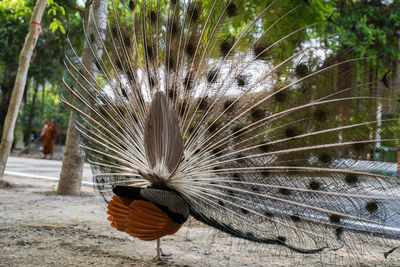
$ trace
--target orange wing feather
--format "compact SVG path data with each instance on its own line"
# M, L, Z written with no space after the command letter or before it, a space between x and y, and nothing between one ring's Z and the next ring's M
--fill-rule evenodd
M108 206L107 214L109 214L108 220L111 221L111 226L119 230L127 233L142 240L154 240L162 237L166 235L171 235L177 232L183 224L174 223L171 218L156 205L152 202L140 200L134 200L129 206L118 196L114 196Z

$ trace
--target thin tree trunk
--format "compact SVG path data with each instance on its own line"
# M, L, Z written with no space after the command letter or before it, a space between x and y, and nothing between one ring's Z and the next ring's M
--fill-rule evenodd
M57 190L57 194L64 195L79 195L80 193L81 182L84 159L79 147L79 138L75 126L74 111L71 111L65 148L65 152L59 181ZM103 40L105 39L105 35L107 19L107 1L101 0L94 0L92 4L86 4L86 13L87 23L85 23L85 27L95 27L91 20L95 20L98 29ZM82 55L82 63L95 78L96 76L96 67L93 59L94 59L88 44L85 41L85 43ZM98 57L101 58L102 52L102 42L96 33L92 45ZM90 7L92 10L90 13Z
M3 127L5 122L5 118L6 118L9 105L15 80L15 75L12 73L16 73L18 69L18 64L17 66L13 65L5 65L3 70L3 80L1 84L0 83L0 88L2 95L1 101L0 104L0 127ZM2 134L2 131L0 131L0 134Z
M31 21L35 22L30 24L29 31L20 54L18 70L9 106L3 130L0 148L0 180L2 179L7 161L11 148L14 137L14 129L19 109L22 99L26 82L28 70L32 55L33 50L40 33L40 28L35 23L40 23L46 4L47 0L38 0L33 11Z
M392 84L391 84L394 91L394 93L400 91L400 58L394 63L395 65L394 72L392 78ZM397 156L397 173L400 174L400 143L399 141ZM400 51L400 36L398 36L398 48Z
M352 86L353 78L353 71L351 66L349 62L339 64L338 69L338 74L339 74L337 82L337 90L339 91L343 90ZM339 125L343 126L348 124L350 120L350 111L348 105L341 105L338 107ZM338 62L342 62L348 59L349 55L344 52L342 55L340 52L336 59ZM350 97L352 91L348 90L341 93L341 97ZM338 137L339 141L343 141L343 132L339 130ZM339 156L344 156L346 152L343 148L339 150ZM348 49L344 46L343 51L345 51Z
M35 116L35 111L36 99L37 97L39 84L38 81L36 81L34 87L34 91L32 97L32 101L30 107L29 115L28 117L27 126L26 130L24 134L24 139L25 145L27 145L31 142L30 137L32 130L32 122ZM29 153L29 148L28 151Z
M42 119L43 120L45 116L44 109L45 111L45 82L43 82L42 89L42 96L41 111L41 116L40 116Z

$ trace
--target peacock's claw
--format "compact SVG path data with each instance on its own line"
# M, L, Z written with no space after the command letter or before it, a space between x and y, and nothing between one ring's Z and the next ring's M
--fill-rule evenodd
M156 259L160 260L164 260L171 257L172 255L172 253L168 252L164 252L161 247L160 242L161 244L160 239L157 239L157 249L156 247L157 252Z

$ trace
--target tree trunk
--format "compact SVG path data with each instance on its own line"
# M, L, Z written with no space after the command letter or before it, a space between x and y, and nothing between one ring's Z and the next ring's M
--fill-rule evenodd
M79 137L75 128L75 124L74 111L70 111L70 115L67 135L63 162L61 170L60 177L57 189L57 194L62 195L79 195L81 186L82 175L83 169L84 157L79 147Z
M26 82L29 65L34 47L40 33L40 26L36 25L35 23L40 23L46 4L47 0L38 0L33 11L31 21L35 22L30 24L30 28L22 49L20 54L18 71L12 93L9 107L4 125L0 149L0 181L3 176L6 164L11 148L14 137L14 129L19 109L22 99Z
M10 102L12 91L14 85L15 79L15 75L11 74L15 72L17 72L18 66L19 65L15 65L11 64L12 65L7 65L3 66L3 79L1 84L0 85L1 94L0 109L0 135L2 135L2 131Z
M32 101L30 107L30 109L28 118L27 125L24 135L24 139L25 145L28 145L30 142L31 141L30 137L32 130L32 122L34 118L35 112L35 107L38 90L39 85L38 81L36 81L34 87L34 91L32 97ZM29 154L29 150L28 148L28 152Z
M397 93L396 90L399 91L400 89L400 58L398 58L395 62L394 72L392 78L392 86L394 93ZM397 156L397 173L400 174L400 143L399 141ZM400 36L398 36L398 48L400 51Z
M353 78L353 74L351 65L347 62L348 63L343 63L339 65L338 69L340 76L340 78L338 82L338 91L353 87L352 86ZM350 117L350 113L349 106L347 105L342 105L338 107L338 111L340 118L341 125L346 125L349 123ZM351 97L351 91L348 90L341 94L342 97ZM342 58L339 60L343 61L347 60L347 58Z
M338 67L338 71L337 90L339 91L344 90L351 87L353 82L353 72L351 64L348 62L342 63L347 60L351 55L346 53L347 47L343 48L344 53L340 53L336 57L337 62L342 62ZM339 125L341 126L348 125L350 120L350 111L348 105L339 105L337 109L338 114L339 118ZM340 96L345 98L347 97L351 97L351 92L352 91L348 90L341 93L340 92ZM342 158L346 153L346 148L341 148L338 153ZM338 135L338 139L341 143L343 140L343 131L339 131Z
M44 111L45 109L45 82L43 82L42 90L42 94L41 109L41 114L40 118L44 119L45 115Z
M64 158L57 190L57 194L64 195L79 195L80 191L84 157L81 152L79 146L79 138L75 126L74 111L71 111L67 135ZM91 23L94 18L101 37L100 40L96 33L92 45L98 57L101 58L102 52L102 39L105 40L105 35L107 20L107 1L101 0L94 0L92 4L87 4L92 1L87 1L85 14L90 14L85 16L87 19L85 24L86 28L95 26ZM94 59L88 44L85 42L84 48L82 54L82 63L95 78L96 76L96 67L93 59ZM92 12L88 11L92 8Z

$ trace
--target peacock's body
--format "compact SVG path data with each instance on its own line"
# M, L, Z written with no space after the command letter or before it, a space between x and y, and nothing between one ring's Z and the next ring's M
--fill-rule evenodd
M370 159L375 147L386 144L396 144L399 134L398 120L391 118L383 118L378 111L387 107L396 108L396 102L377 93L386 90L377 82L354 84L346 78L352 65L366 59L346 59L342 53L318 49L324 42L329 42L331 37L322 40L306 41L305 34L318 23L292 30L284 25L291 15L311 9L306 1L295 1L288 7L288 1L271 1L254 16L242 15L257 9L249 1L171 1L167 4L162 1L128 2L132 19L129 23L118 18L118 12L126 12L128 8L112 6L105 39L95 23L87 34L87 42L92 51L96 72L92 74L72 51L66 57L67 72L65 102L78 112L76 121L82 144L94 172L94 179L101 194L109 204L110 219L114 227L144 240L153 240L177 231L190 215L204 223L236 237L259 243L285 247L300 254L310 254L345 246L356 251L357 244L374 241L396 245L400 239L400 223L388 225L400 211L399 180L382 174L383 167ZM96 52L97 47L91 45L96 39L101 45L102 55Z

